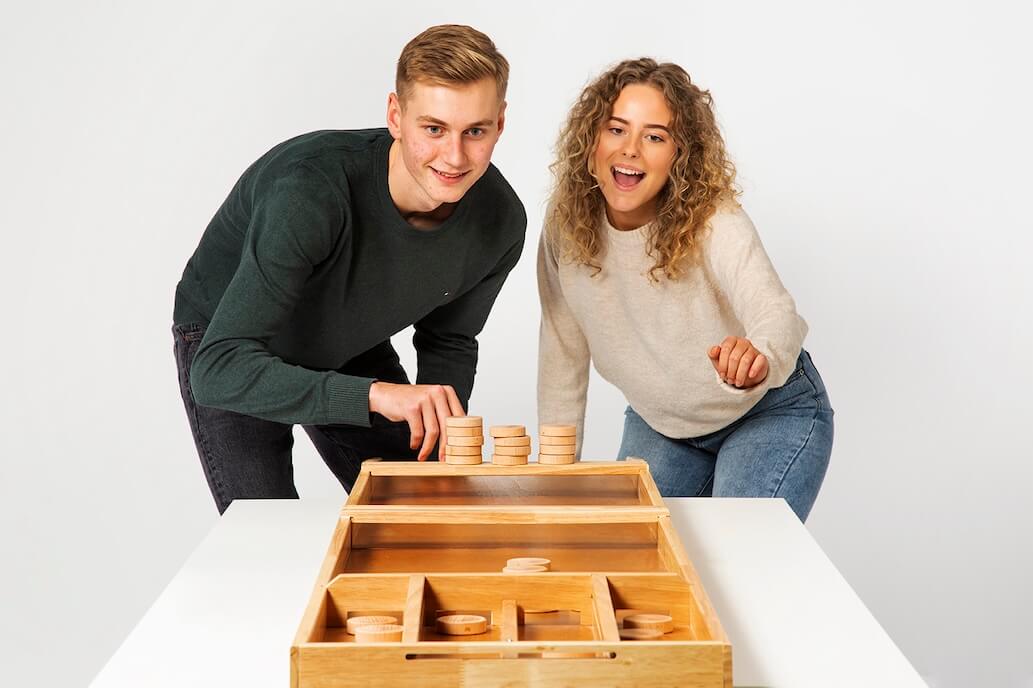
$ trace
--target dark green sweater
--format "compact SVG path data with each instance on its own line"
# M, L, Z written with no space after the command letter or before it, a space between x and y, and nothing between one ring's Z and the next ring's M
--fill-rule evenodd
M444 223L433 229L416 229L404 221L391 199L388 186L388 152L392 139L385 129L348 131L321 131L299 136L275 147L247 169L208 226L177 287L174 322L209 325L189 372L196 402L284 423L369 425L368 390L373 380L355 366L376 370L376 361L397 356L389 343L390 336L413 324L419 383L452 384L465 407L471 394L477 359L477 340L496 297L522 250L526 225L525 209L494 165L476 182Z

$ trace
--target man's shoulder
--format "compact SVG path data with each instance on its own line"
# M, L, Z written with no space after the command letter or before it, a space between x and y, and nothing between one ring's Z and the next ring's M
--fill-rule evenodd
M494 164L490 164L483 176L477 183L472 191L474 192L473 201L479 214L487 214L522 232L526 227L527 220L524 205L515 191L499 170Z
M318 165L325 162L339 164L355 156L367 156L387 143L390 136L386 129L361 129L357 130L321 130L305 133L286 140L275 146L262 156L258 162L281 168L290 168L302 163Z
M378 152L389 143L390 135L386 129L362 129L358 130L320 130L301 134L281 142L262 155L243 173L239 186L241 190L249 190L260 195L296 185L307 186L313 184L332 187L340 193L355 181L356 175L366 175L375 167L374 162Z

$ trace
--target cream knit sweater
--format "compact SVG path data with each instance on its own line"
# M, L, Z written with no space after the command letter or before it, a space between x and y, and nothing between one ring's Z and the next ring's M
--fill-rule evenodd
M744 415L769 389L783 384L795 367L807 329L766 254L753 223L741 207L730 204L720 208L710 220L700 259L675 281L662 278L658 284L647 277L654 261L646 254L649 225L630 231L616 230L604 217L600 228L603 249L598 257L603 270L593 278L591 269L561 260L557 242L558 231L546 223L539 240L538 281L542 313L539 350L538 407L540 423L577 424L580 451L591 360L601 376L620 389L633 409L655 430L671 438L695 437L717 431ZM746 391L722 382L706 353L729 335L747 337L769 360L769 373L762 383Z

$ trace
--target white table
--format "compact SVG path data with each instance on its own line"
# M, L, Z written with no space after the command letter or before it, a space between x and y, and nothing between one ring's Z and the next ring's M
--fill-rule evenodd
M735 685L797 688L926 686L920 677L782 500L738 499L667 499L672 519L733 645L733 677ZM337 501L235 501L92 683L95 688L218 687L289 688L289 650L342 504Z

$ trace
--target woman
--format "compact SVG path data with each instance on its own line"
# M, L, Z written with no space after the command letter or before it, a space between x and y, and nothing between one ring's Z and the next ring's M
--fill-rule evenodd
M618 387L629 400L619 458L645 458L663 496L783 497L801 520L805 520L819 491L829 461L833 435L833 413L822 381L802 343L808 328L777 275L748 216L736 201L735 174L716 123L709 93L699 89L681 67L644 58L619 63L588 86L573 107L558 141L554 188L539 246L538 277L542 311L539 359L539 414L542 422L575 424L583 428L590 360L603 377Z

